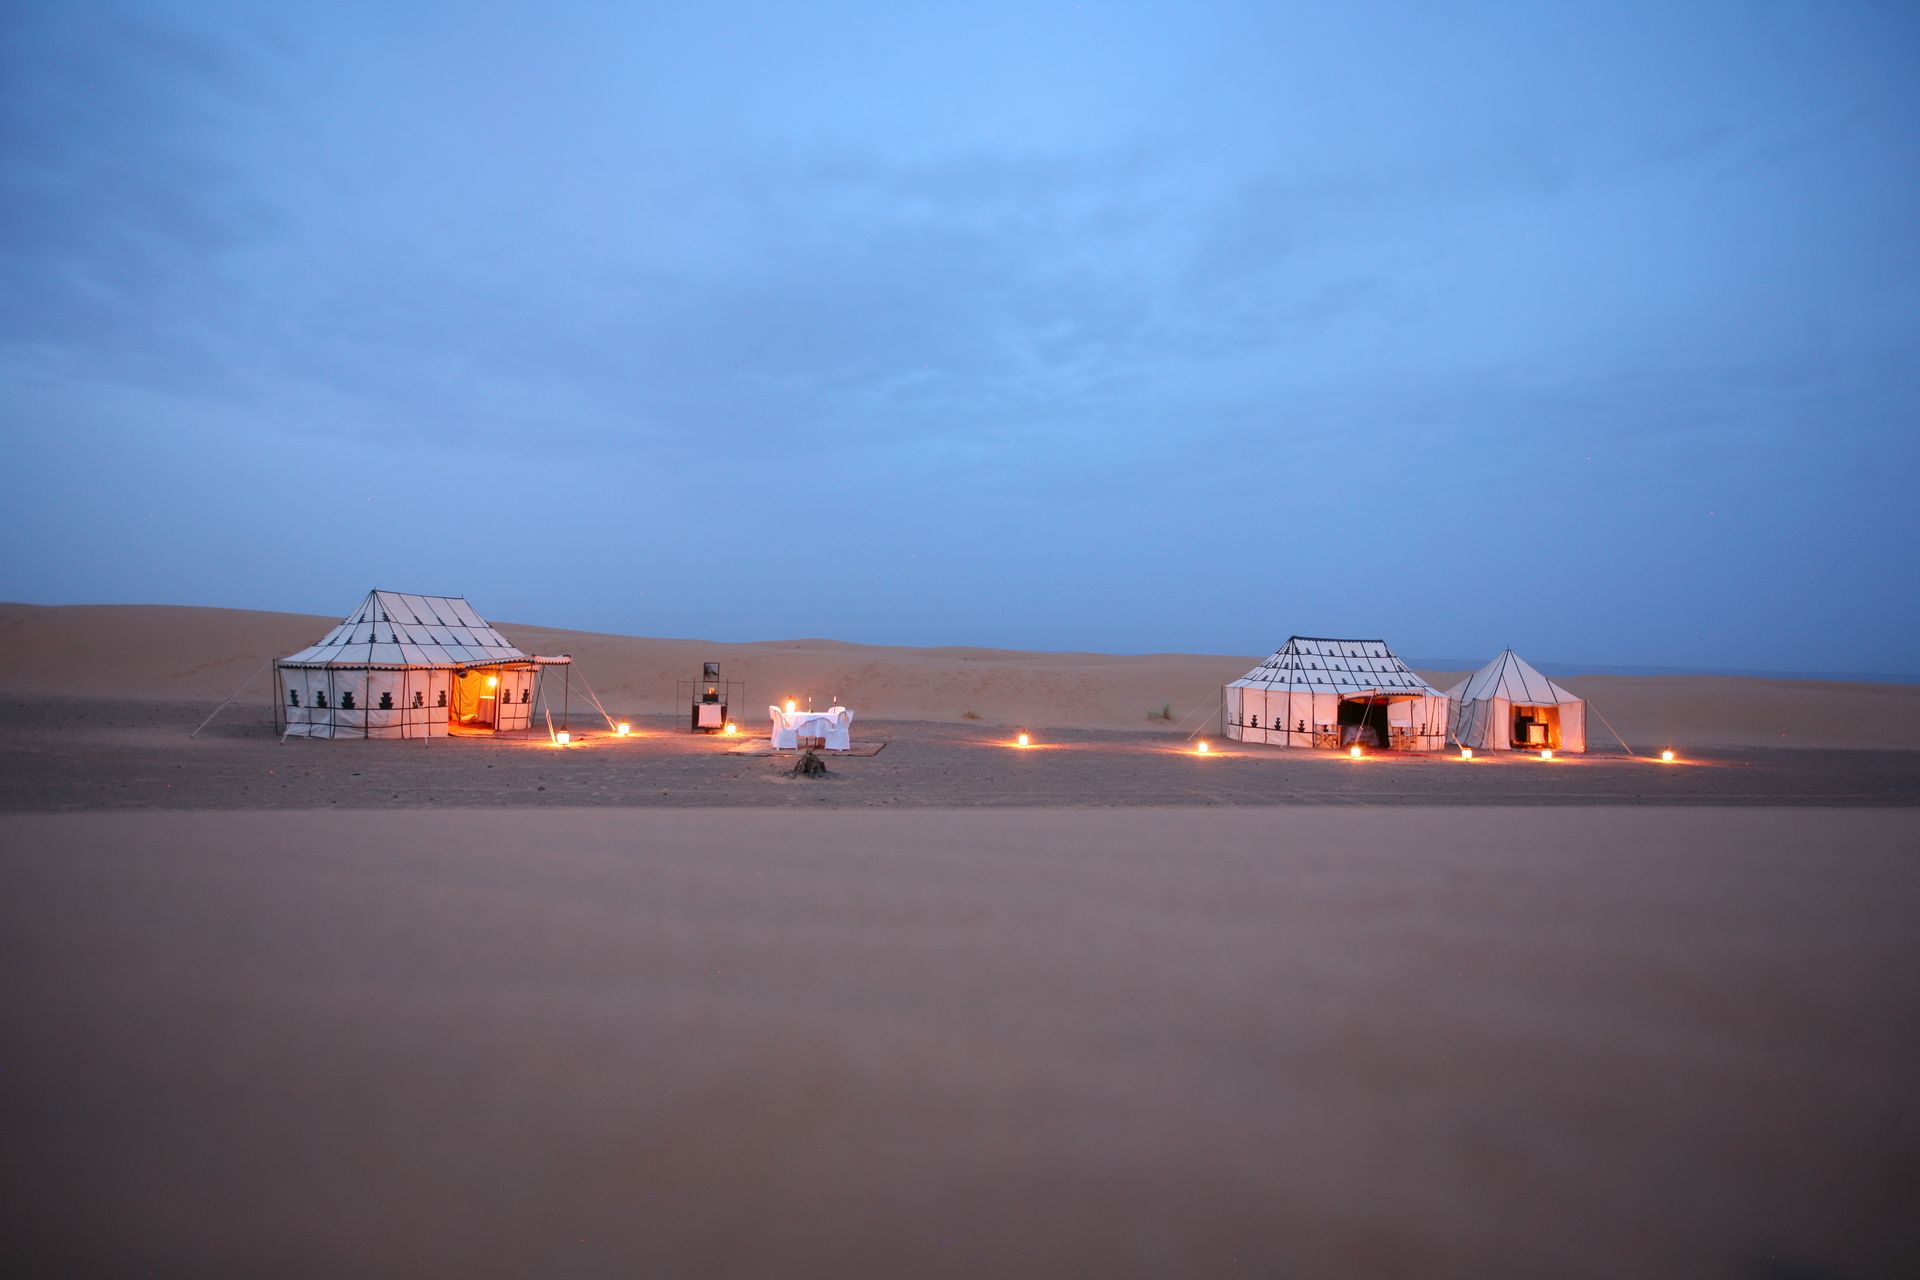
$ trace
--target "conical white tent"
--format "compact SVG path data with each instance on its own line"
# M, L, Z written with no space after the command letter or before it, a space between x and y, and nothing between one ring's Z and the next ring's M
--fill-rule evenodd
M1585 701L1544 676L1509 648L1448 693L1452 707L1449 724L1451 736L1462 746L1487 749L1544 748L1567 752L1585 752Z
M1447 697L1421 679L1382 640L1294 637L1260 666L1225 687L1225 733L1229 739L1286 746L1336 748L1353 743L1408 750L1438 750L1446 747Z
M275 662L277 727L284 735L319 738L404 738L445 736L452 725L498 731L527 729L531 724L540 668L570 659L530 656L511 644L462 598L373 590L345 620L314 645Z

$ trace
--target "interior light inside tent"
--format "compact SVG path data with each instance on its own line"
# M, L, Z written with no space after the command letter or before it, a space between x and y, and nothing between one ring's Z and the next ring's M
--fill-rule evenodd
M1660 759L1664 762L1673 762L1675 759L1675 754L1673 750L1669 749L1665 749L1661 753Z
M497 687L498 681L496 676L489 676L487 679L487 687L492 688Z
M1024 748L1030 746L1030 738L1029 734L1025 732L1021 732L1017 737L1017 745Z
M1357 759L1361 758L1363 754L1361 746L1355 745L1350 748L1348 753L1350 758Z
M1200 740L1197 744L1195 749L1197 754L1204 755L1210 753L1210 743L1206 740Z
M561 746L569 745L571 740L569 732L563 730L556 733L556 743Z
M623 737L629 736L631 732L631 727L629 722L619 722L616 728L616 735Z
M788 699L785 703L784 708L787 713L794 713L797 709L797 702L793 699Z

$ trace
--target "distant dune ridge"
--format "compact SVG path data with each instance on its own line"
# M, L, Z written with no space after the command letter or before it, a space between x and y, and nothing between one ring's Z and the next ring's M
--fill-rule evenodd
M1147 715L1167 704L1182 725L1216 724L1219 689L1268 655L1042 653L963 647L904 648L814 639L741 643L617 636L489 620L529 653L574 655L576 675L613 711L640 714L674 711L674 682L698 676L702 661L719 661L724 676L747 684L735 715L757 726L768 703L786 697L855 706L866 719L958 721L1113 729L1167 727ZM53 606L0 604L0 693L217 702L270 660L312 643L340 620L333 616L150 605ZM1585 698L1639 750L1667 740L1729 746L1781 745L1920 749L1920 685L1700 676L1567 675L1556 677ZM235 705L265 709L272 685L262 676ZM1420 671L1436 687L1451 687L1465 671ZM1589 729L1595 745L1611 739L1596 716Z

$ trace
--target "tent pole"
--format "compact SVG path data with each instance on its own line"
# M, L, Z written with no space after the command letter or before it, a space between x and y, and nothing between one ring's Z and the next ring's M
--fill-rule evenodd
M566 671L563 677L563 706L562 729L570 728L569 716L570 712L570 680L571 660L566 665Z
M272 659L251 673L239 688L219 705L189 736L194 737L209 724L212 720L244 691L247 686L272 664ZM278 724L278 708L276 700L276 727Z

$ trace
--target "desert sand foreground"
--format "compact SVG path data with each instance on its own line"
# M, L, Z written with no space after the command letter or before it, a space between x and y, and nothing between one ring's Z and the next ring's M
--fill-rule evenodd
M1483 809L805 813L666 811L111 814L0 817L6 1228L15 1274L608 1276L787 1275L1893 1276L1920 1269L1920 1121L1910 1093L1920 1065L1920 826L1912 812L1559 809L1550 842Z

